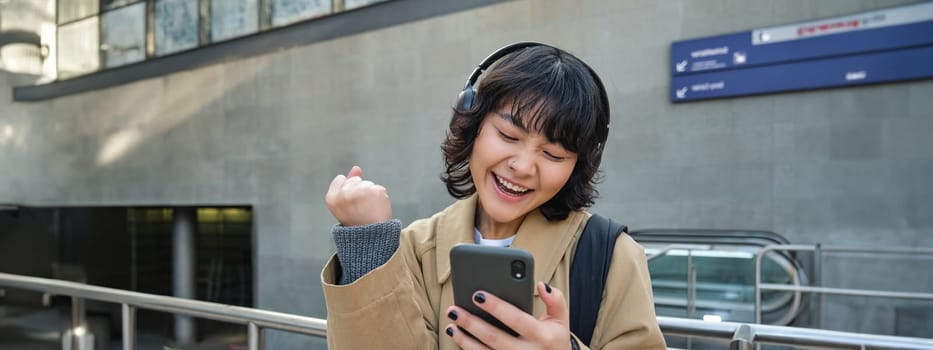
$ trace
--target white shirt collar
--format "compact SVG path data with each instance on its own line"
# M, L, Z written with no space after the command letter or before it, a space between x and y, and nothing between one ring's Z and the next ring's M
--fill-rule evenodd
M503 239L484 239L478 228L474 228L474 241L476 244L489 246L510 247L516 236L515 234Z

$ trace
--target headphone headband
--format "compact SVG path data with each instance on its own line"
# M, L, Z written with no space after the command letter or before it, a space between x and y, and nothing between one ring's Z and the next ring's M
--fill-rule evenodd
M476 94L476 90L474 86L480 75L494 63L501 58L509 54L529 47L540 46L552 47L549 45L536 42L518 42L507 45L495 51L486 57L471 73L458 97L455 107L459 110L469 110L473 105Z
M495 51L482 60L476 68L472 72L467 80L464 88L471 88L475 83L481 74L500 58L513 52L526 48L536 46L550 46L545 44L536 42L519 42L507 45Z

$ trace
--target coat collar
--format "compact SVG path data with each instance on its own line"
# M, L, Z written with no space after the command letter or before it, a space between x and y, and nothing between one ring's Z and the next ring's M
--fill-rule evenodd
M582 211L571 212L567 219L559 221L549 222L539 210L533 210L525 219L519 228L512 247L524 249L530 252L535 258L535 281L549 281L555 272L564 254L574 240L588 215ZM459 243L473 243L474 221L475 212L478 198L474 195L466 199L458 201L443 211L438 219L436 230L436 246L437 276L438 283L444 284L450 275L450 264L449 253L453 246Z

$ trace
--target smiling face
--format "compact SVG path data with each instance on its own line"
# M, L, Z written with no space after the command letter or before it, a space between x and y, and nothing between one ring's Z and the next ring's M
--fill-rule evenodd
M525 216L555 196L567 182L573 172L577 157L575 153L568 151L558 143L551 142L540 132L528 129L520 118L512 115L512 107L507 105L497 109L485 117L475 140L469 162L469 167L478 197L476 225L486 238L515 233Z
M564 220L573 212L593 205L598 193L596 186L600 179L599 172L603 148L608 138L609 106L607 93L596 73L588 66L570 53L547 45L529 47L504 55L484 72L476 90L474 102L469 109L454 108L447 135L441 147L446 168L441 176L448 192L457 199L464 199L474 195L479 199L476 224L485 237L483 221L501 223L519 222L529 212L536 209L549 221ZM571 161L552 156L566 150Z

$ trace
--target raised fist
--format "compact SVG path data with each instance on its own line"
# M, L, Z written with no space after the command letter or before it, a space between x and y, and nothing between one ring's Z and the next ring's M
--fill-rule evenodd
M391 202L385 188L370 181L362 179L362 169L358 166L353 166L346 176L341 174L336 176L331 183L325 198L326 205L337 221L344 226L358 226L377 223L392 219Z

